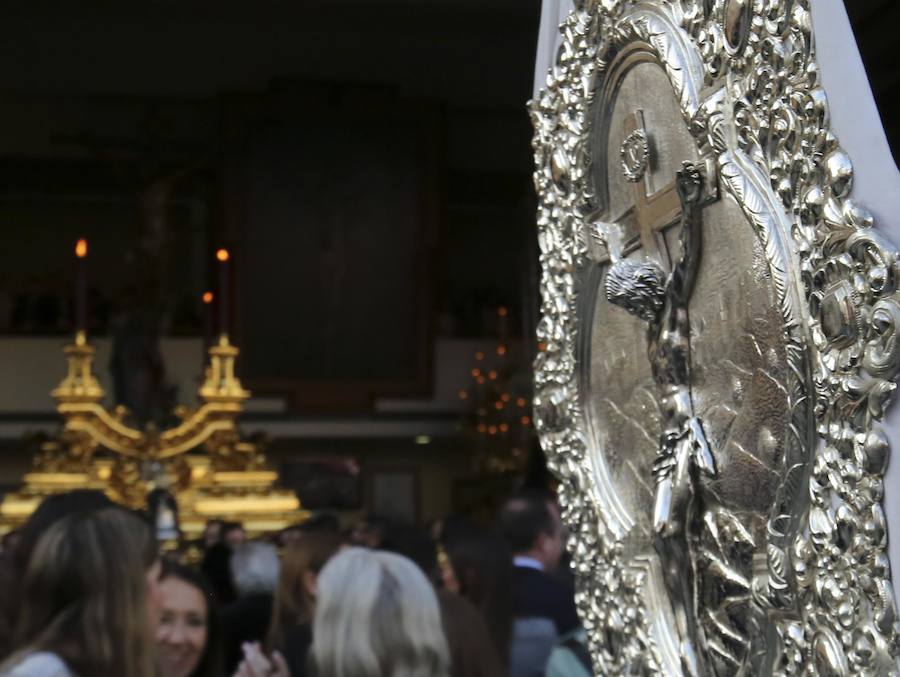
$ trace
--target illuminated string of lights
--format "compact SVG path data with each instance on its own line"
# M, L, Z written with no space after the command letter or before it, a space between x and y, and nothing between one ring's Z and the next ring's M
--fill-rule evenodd
M499 329L497 343L491 350L480 349L473 353L473 364L469 371L470 380L467 386L458 391L458 398L465 403L465 426L479 441L479 463L482 470L495 473L522 470L532 435L530 380L512 355L507 338L506 325L509 313L507 307L501 307L496 310Z

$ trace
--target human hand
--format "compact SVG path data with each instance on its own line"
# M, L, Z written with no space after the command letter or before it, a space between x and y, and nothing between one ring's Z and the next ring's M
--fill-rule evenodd
M243 644L244 659L240 664L233 677L291 677L285 659L278 651L273 652L271 658L265 656L258 643Z

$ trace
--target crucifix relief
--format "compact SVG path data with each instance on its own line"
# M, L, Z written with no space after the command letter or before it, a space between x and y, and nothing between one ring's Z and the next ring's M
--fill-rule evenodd
M654 192L652 183L654 162L651 146L651 137L645 126L643 111L639 109L632 112L624 121L624 140L619 153L622 171L626 179L633 184L634 203L610 223L595 223L592 229L592 237L607 249L607 254L599 256L601 264L611 259L615 260L639 248L647 258L657 261L664 269L668 269L670 258L664 235L665 231L678 223L682 208L674 178ZM715 196L716 181L708 181L704 186L703 203L709 202ZM707 171L712 172L712 166L706 166Z
M898 341L900 291L883 281L897 249L870 225L871 215L849 199L850 162L831 129L817 41L827 23L807 2L738 0L577 2L546 55L548 78L531 105L542 273L541 337L552 337L536 364L536 404L542 445L565 486L573 557L580 572L585 616L599 673L726 677L777 674L895 674L900 656L900 628L885 535L881 488L887 449L881 406L900 371L900 359L883 359L885 341ZM822 298L842 285L856 290L845 315L856 317L848 333ZM861 357L836 364L828 356L843 347ZM600 526L589 533L579 530L586 516ZM824 341L810 341L810 331L827 334ZM771 110L788 111L777 120L765 117Z
M686 675L704 675L703 656L696 648L704 645L697 617L698 601L696 554L696 526L703 511L700 478L717 476L716 460L694 406L691 387L689 303L699 267L702 245L704 184L708 181L694 163L685 161L670 183L657 192L649 193L650 143L640 110L626 120L625 138L620 153L624 177L635 185L635 205L620 218L619 232L625 230L624 247L617 247L607 236L618 229L611 224L601 224L596 235L605 239L612 263L606 274L604 285L607 300L647 322L647 354L658 393L661 413L661 433L652 471L655 481L652 534L680 638L681 665ZM660 240L665 247L661 231L680 221L680 251L663 256ZM631 259L623 256L639 248L639 253ZM669 273L662 267L671 260Z

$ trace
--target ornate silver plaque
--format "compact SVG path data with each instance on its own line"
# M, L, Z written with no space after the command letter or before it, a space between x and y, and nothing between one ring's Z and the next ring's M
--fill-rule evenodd
M730 675L895 675L900 645L881 500L889 445L879 426L900 367L900 272L895 247L873 229L871 216L851 199L852 166L829 129L827 101L818 81L808 0L653 0L635 4L612 0L582 0L561 26L563 42L545 88L532 104L542 279L541 351L536 362L536 422L551 468L558 477L579 583L578 602L599 674Z

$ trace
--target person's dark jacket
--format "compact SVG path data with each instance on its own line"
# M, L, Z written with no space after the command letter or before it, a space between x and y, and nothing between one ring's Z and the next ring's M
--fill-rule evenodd
M18 582L12 560L8 553L0 553L0 663L12 652L14 646L13 641L13 633L18 613Z
M283 641L275 648L282 653L288 666L291 677L307 677L311 675L309 667L309 655L312 642L312 628L310 624L298 624L284 630Z
M224 608L222 614L222 623L225 653L225 666L227 675L234 674L243 658L242 644L250 642L256 642L263 643L267 635L272 614L273 596L267 593L257 593L242 597Z
M558 635L564 635L579 627L580 623L577 614L574 599L574 592L544 572L533 568L516 566L513 570L513 613L515 618L550 618L554 622Z
M223 543L216 543L209 548L204 555L201 565L202 572L211 585L220 604L224 607L234 602L237 597L232 579L230 568L231 549Z

